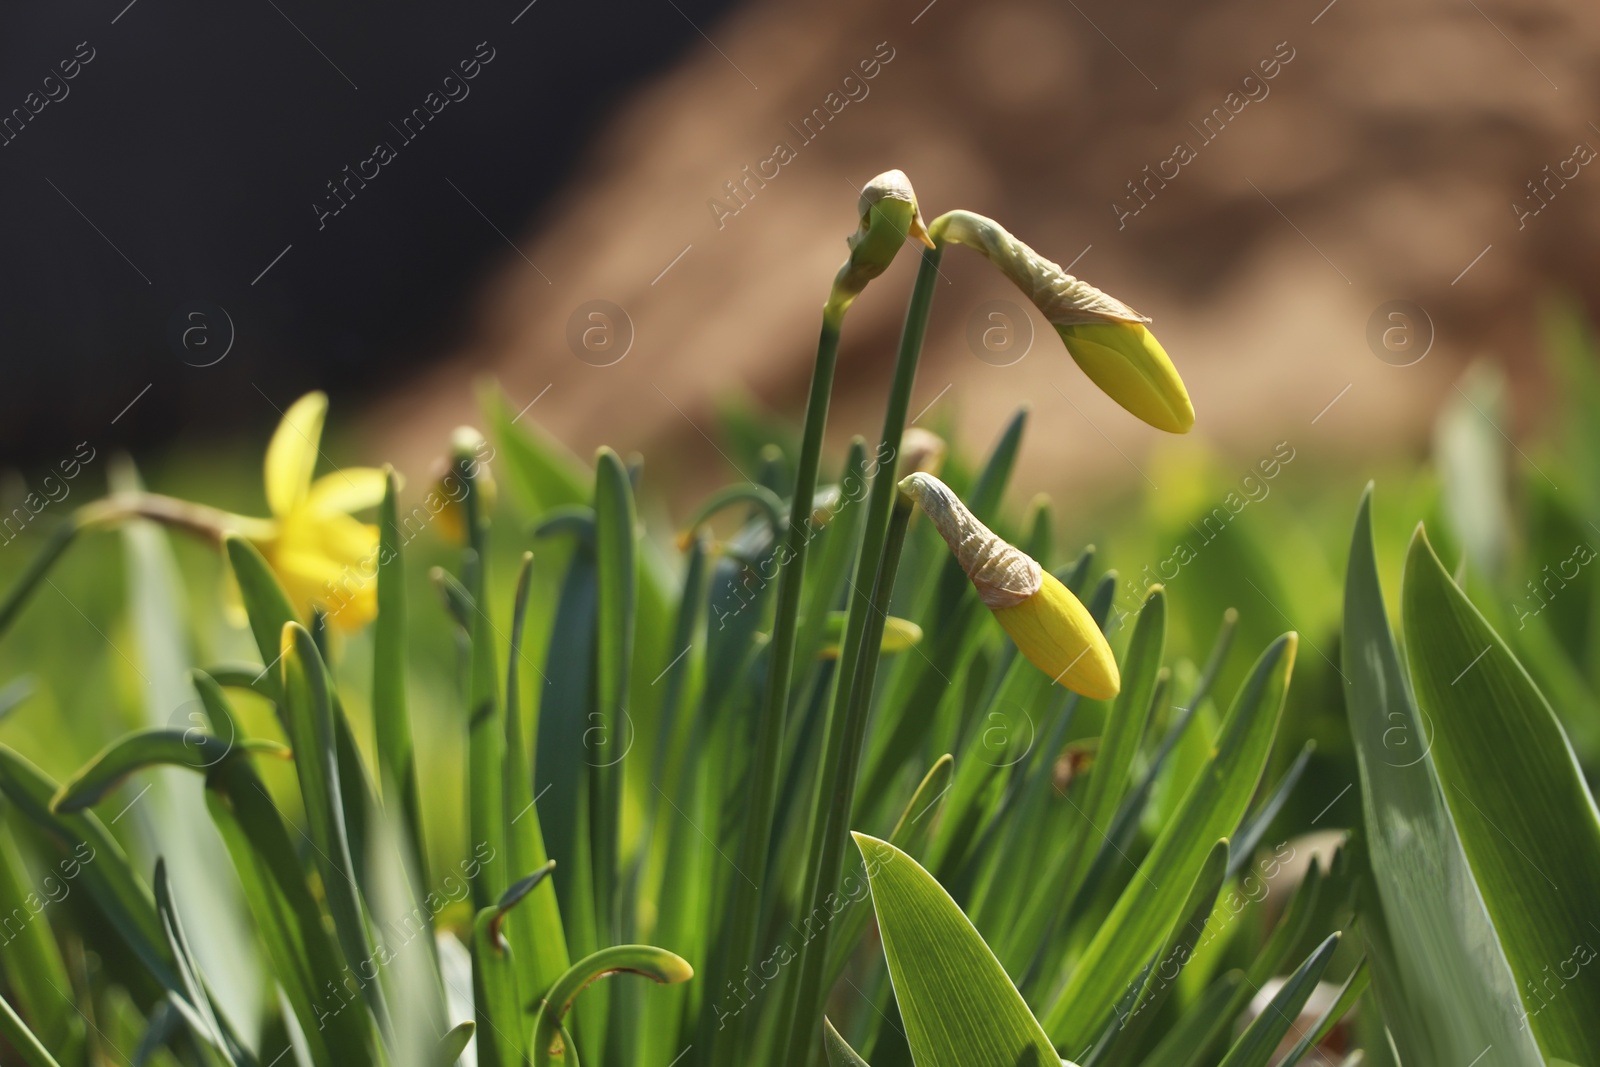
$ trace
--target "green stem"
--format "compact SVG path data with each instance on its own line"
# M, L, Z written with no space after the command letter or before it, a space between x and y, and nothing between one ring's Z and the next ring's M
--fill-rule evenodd
M763 706L755 724L755 742L747 810L736 866L737 870L761 873L767 870L772 818L781 781L781 760L806 560L812 533L811 521L824 434L835 373L844 308L832 300L824 309L785 541L778 560L780 571ZM746 963L757 964L756 949L763 899L759 886L742 877L732 882L732 898L723 964L731 974ZM747 1021L742 1013L732 1017L731 1028L714 1034L711 1064L731 1064L744 1046Z
M936 248L924 251L905 321L878 454L860 555L857 562L834 699L827 721L821 769L813 802L803 889L802 924L806 923L837 884L845 850L868 707L874 683L884 621L909 511L897 507L895 469L943 251ZM802 1067L810 1061L820 1024L829 930L825 924L800 949L800 971L781 1010L776 1033L783 1034L784 1062L791 1067ZM871 580L871 596L863 588Z

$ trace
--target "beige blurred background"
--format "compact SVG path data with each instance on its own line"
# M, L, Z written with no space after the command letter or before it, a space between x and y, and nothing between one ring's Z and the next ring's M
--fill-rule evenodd
M1565 296L1596 312L1600 168L1582 161L1600 147L1600 7L1571 0L1316 0L1270 5L1233 0L1205 5L946 0L855 4L760 0L701 30L706 42L617 110L551 211L508 239L504 262L474 308L471 332L450 358L400 383L366 417L365 428L403 468L422 474L453 424L477 419L471 377L498 379L523 414L583 454L603 443L652 455L651 484L675 494L737 477L720 457L714 419L718 399L744 394L783 418L799 420L823 298L855 223L855 193L875 172L899 166L912 178L928 218L956 206L992 215L1041 252L1146 313L1191 388L1199 425L1178 447L1253 454L1284 438L1337 462L1416 448L1465 360L1484 353L1507 364L1517 397L1512 434L1537 418L1545 384L1536 358L1540 303ZM1026 303L967 249L948 251L912 410L952 416L968 446L984 447L1018 403L1031 404L1037 421L1017 477L1021 490L1137 487L1165 440L1092 389L1035 312L1033 347L1009 367L979 359L966 334L989 300ZM875 434L916 255L906 252L848 317L830 437ZM633 338L620 362L577 358L568 320L595 299L624 310ZM1425 359L1377 358L1367 339L1374 311L1393 299L1416 302L1416 346L1434 334ZM775 178L727 194L782 143L794 153ZM1194 158L1170 163L1181 144Z

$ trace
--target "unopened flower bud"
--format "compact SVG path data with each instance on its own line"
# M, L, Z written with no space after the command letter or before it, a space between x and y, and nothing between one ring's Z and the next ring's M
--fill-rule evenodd
M1071 591L1027 554L994 534L936 477L918 472L899 481L899 492L920 507L949 546L983 601L1026 658L1058 683L1091 699L1108 700L1120 691L1120 674L1108 643L1088 611Z
M1073 359L1099 388L1124 408L1156 428L1175 433L1186 433L1194 424L1194 409L1183 383L1169 357L1146 325L1150 320L1116 298L1071 275L1054 262L1043 257L991 219L966 211L953 211L935 220L932 228L938 240L966 245L978 251L1023 291L1058 332Z

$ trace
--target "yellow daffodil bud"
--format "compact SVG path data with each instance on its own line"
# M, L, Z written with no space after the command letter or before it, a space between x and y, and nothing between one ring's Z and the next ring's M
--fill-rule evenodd
M888 268L909 235L931 248L933 244L922 218L909 180L901 170L891 170L877 176L864 187L859 199L860 224L857 231L848 238L849 257L837 274L826 310L831 316L839 317L870 282Z
M1077 597L1034 559L1002 539L980 522L942 481L926 473L915 473L899 481L899 492L920 507L949 546L983 601L1026 658L1055 681L1091 699L1108 700L1120 691L1120 676L1113 654L1098 626Z
M1058 264L1043 257L991 219L966 211L953 211L936 219L931 228L936 241L963 244L979 252L1023 291L1058 332L1074 361L1105 393L1131 413L1155 427L1172 433L1186 433L1194 424L1194 409L1183 383L1166 352L1145 325L1150 320L1116 298L1067 273Z
M946 443L942 437L921 427L910 427L902 435L898 472L901 478L920 472L936 476L940 473L946 453Z

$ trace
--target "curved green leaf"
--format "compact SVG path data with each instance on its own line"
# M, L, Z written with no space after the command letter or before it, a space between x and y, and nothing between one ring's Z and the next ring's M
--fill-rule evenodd
M871 1067L864 1059L850 1047L840 1035L826 1016L823 1021L824 1033L824 1047L830 1067Z
M693 977L694 969L680 957L663 949L642 945L624 945L600 950L575 964L552 985L538 1005L538 1019L534 1029L533 1054L535 1067L548 1067L554 1057L569 1065L575 1061L565 1055L571 1044L561 1027L562 1021L580 992L597 980L619 974L635 974L666 984L684 982Z
M181 766L204 773L236 752L259 752L284 757L289 756L291 750L276 742L264 739L225 740L196 729L157 728L137 731L111 743L58 789L51 802L51 809L58 813L71 814L96 805L133 773L152 766Z
M1524 1016L1545 1057L1600 1063L1600 967L1584 965L1594 960L1594 905L1600 898L1600 817L1564 733L1549 705L1505 644L1451 579L1419 528L1407 556L1402 587L1402 618L1418 705L1434 726L1431 754L1462 846L1519 988L1541 990L1523 997ZM1551 974L1560 975L1553 990L1546 983Z
M940 807L951 780L954 757L946 753L930 768L907 804L890 835L889 843L914 856L923 849L938 817ZM852 899L849 908L837 918L837 932L830 944L829 964L825 972L824 987L831 989L849 961L865 928L870 910L860 906L860 901Z
M1518 990L1438 785L1428 741L1438 730L1420 715L1391 632L1377 572L1372 529L1372 487L1362 497L1352 539L1345 588L1342 669L1347 682L1346 705L1359 768L1371 883L1361 929L1372 963L1376 998L1401 1057L1409 1063L1466 1063L1492 1044L1506 1063L1533 1065L1541 1062L1530 1032L1518 1023Z
M555 864L546 863L508 888L495 905L480 910L474 919L472 965L474 1001L479 1034L478 1060L482 1067L519 1067L526 1062L528 1026L525 1018L519 976L527 971L517 966L516 953L502 936L501 928L508 912L526 898L550 873Z
M865 860L887 964L911 1053L917 1067L1057 1067L1061 1059L989 947L949 894L914 859L889 843L856 832L853 836Z

